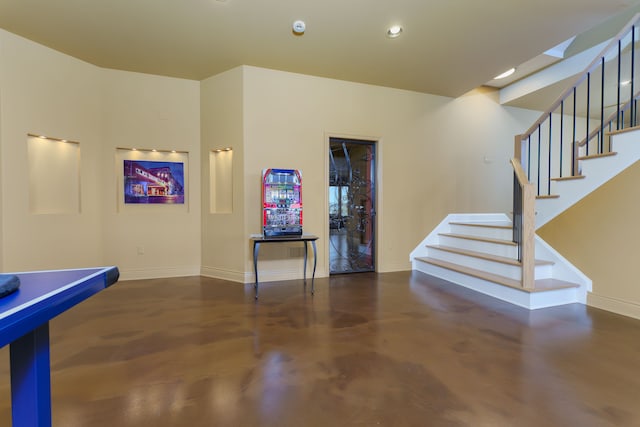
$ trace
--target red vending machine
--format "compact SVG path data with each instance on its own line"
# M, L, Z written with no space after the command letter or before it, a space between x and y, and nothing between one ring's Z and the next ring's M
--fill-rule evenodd
M302 197L301 193L302 180L300 171L292 169L263 169L262 176L263 233L265 237L281 237L302 235Z

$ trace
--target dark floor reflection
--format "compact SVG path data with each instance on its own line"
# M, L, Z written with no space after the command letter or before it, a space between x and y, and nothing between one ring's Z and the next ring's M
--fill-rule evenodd
M253 299L252 286L199 277L121 282L51 321L53 425L66 427L275 426L640 426L640 408L637 403L640 386L640 321L576 304L531 312L419 273L401 272L381 274L365 273L316 279L316 295L311 296L301 280L263 283L259 301ZM0 350L0 425L10 425L8 346Z
M348 273L353 272L369 272L373 270L372 242L368 241L363 243L359 236L354 237L348 233L346 229L330 229L330 270L332 274Z

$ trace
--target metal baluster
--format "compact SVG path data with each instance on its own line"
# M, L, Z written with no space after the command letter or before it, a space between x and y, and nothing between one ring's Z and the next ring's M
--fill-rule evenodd
M560 144L559 163L559 177L563 177L563 133L564 111L564 99L561 103L560 108L560 141L559 146Z
M549 117L549 125L548 148L548 157L547 190L547 194L550 195L551 193L550 186L551 188L551 175L552 153L552 115L550 112Z
M618 55L617 62L618 66L617 87L617 95L616 118L617 122L616 127L618 131L620 128L620 117L621 109L620 111L621 95L621 39L618 42Z
M528 152L527 159L528 164L527 167L527 178L530 183L531 179L531 136L530 134L527 138L527 154Z
M537 167L537 194L540 195L540 183L541 177L540 179L541 165L541 125L538 125L538 146Z
M634 127L637 122L637 103L633 102L635 94L634 95L635 72L635 24L631 29L632 34L631 47L631 65L630 88L630 100L632 100L630 107L631 107L630 116L630 127Z
M586 103L587 101L586 110L586 116L585 114L586 120L586 153L584 154L588 155L589 153L589 128L590 106L590 88L591 72L587 73L587 96Z
M598 141L598 153L603 153L604 149L604 103L605 81L605 60L604 55L601 60L602 65L601 78L601 106L600 104L601 109L600 114L600 131Z
M576 141L576 89L577 89L574 85L573 90L573 134L571 140L571 176L575 176L576 172Z
M521 255L522 237L522 190L516 174L514 170L513 193L513 241L517 243L518 253L518 260L521 261L522 259Z

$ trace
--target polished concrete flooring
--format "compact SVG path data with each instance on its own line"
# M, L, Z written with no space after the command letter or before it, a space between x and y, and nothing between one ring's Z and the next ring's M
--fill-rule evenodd
M317 280L315 297L306 292L301 281L263 283L259 300L255 303L251 286L200 277L120 282L51 321L53 425L66 427L207 426L640 426L640 321L576 304L530 312L418 273L401 273L343 275ZM0 426L10 426L8 349L0 349Z

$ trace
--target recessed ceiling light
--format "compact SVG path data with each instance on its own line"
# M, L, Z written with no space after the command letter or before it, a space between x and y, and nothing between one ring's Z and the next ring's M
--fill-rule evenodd
M387 29L386 35L390 38L395 38L399 36L402 33L403 29L400 25L393 25Z
M502 79L511 76L516 70L516 68L512 68L495 77L494 76L494 80Z
M631 82L631 80L623 80L625 81L621 81L620 84L623 85L629 85Z

